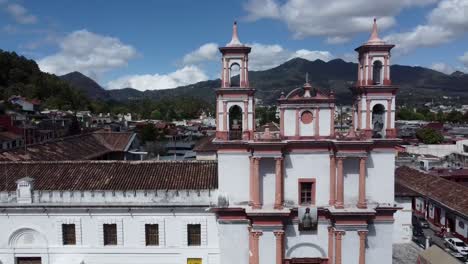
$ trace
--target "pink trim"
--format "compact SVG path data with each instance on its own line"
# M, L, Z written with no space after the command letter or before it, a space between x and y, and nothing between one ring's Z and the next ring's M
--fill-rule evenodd
M245 69L245 83L247 88L251 86L249 86L248 69L248 56L246 56L245 60L246 64Z
M368 232L367 230L363 231L359 230L361 231L357 231L359 236L359 242L360 240L359 247L359 264L365 264L365 255L366 247L365 243L367 234Z
M280 111L280 136L283 137L284 137L284 109L281 108Z
M316 115L315 113L316 117L316 121L315 132L314 131L315 137L319 137L320 135L319 136L320 129L319 131L320 125L320 115L319 117L320 109L318 108L316 108Z
M254 264L253 251L254 245L253 236L252 227L249 226L248 228L249 236L249 264Z
M357 128L360 129L361 129L362 125L362 98L359 98L358 101L358 110L357 108L358 114L358 123Z
M372 85L372 80L371 76L372 72L372 57L368 55L368 59L367 63L368 69L368 73L366 83L368 85Z
M282 264L284 259L284 233L286 233L282 230L277 230L273 232L276 238L276 264Z
M245 87L245 82L244 77L245 79L245 70L244 72L245 66L245 56L244 56L241 63L240 76L239 75L240 81L240 87Z
M252 260L253 264L259 264L259 239L261 235L262 237L263 232L261 231L252 231L252 240L253 244L251 249L252 255Z
M359 157L359 194L357 207L360 208L367 208L366 199L366 159L365 157L361 157L360 159Z
M332 155L330 155L330 196L329 205L332 206L335 204L336 186L336 164L335 157L332 153Z
M342 236L345 235L345 231L335 231L335 264L342 264Z
M244 101L244 105L243 118L244 122L243 126L245 127L244 132L251 130L249 129L248 118L248 101Z
M337 191L335 207L340 209L344 207L344 183L343 166L343 162L344 158L340 157L337 157L337 167L338 165L337 171L338 175L337 176Z
M253 178L254 176L253 183L253 206L252 204L253 209L261 209L262 206L260 200L260 183L259 170L259 166L260 158L256 157L254 157L254 169Z
M283 194L284 190L283 183L283 159L282 157L280 158L275 158L275 165L276 175L275 183L276 187L275 194L275 203L274 208L277 209L283 209Z
M254 191L254 159L251 155L249 158L249 163L250 167L249 168L250 172L249 183L249 194L250 200L249 198L249 203L252 207L253 203Z
M387 125L386 129L392 129L391 122L392 103L392 98L388 98L390 99L387 99L387 118L386 127Z
M330 112L331 110L330 131L330 136L333 137L335 136L335 107L333 107L335 106L331 107Z
M304 178L299 178L298 181L298 204L301 205L311 205L311 206L316 204L316 179ZM311 190L311 204L302 204L301 201L301 184L304 183L312 183Z
M225 101L223 101L223 131L227 131L227 102Z
M328 263L333 263L333 246L334 242L333 240L334 232L334 228L331 226L329 226L328 229Z
M299 116L299 111L300 113L299 109L296 109L296 121L295 132L295 136L299 137L300 135L300 128L299 124L300 126L299 121L300 123Z

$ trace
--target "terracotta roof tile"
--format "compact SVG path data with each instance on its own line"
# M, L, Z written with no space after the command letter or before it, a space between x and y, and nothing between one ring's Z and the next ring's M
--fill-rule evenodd
M217 161L51 161L34 161L30 162L0 162L0 190L16 191L16 180L26 177L34 178L34 190L60 190L67 191L90 190L171 190L202 189L218 189Z
M424 173L415 169L412 169L408 167L400 167L395 170L396 183L400 184L405 187L420 194L420 195L425 196L445 206L466 216L468 216L468 187L440 177Z

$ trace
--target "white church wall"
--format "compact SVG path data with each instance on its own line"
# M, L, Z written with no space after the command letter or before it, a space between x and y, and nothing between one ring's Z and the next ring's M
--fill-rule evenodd
M345 205L353 206L357 204L358 199L359 181L359 158L349 158L344 160L343 164L344 184L344 201Z
M343 236L342 237L342 255L343 263L350 264L358 264L359 262L359 236L356 230L347 230ZM371 262L367 260L366 259L367 263L374 263L376 262Z
M285 228L285 254L286 258L318 257L323 258L327 257L328 247L328 223L324 222L318 222L317 230L313 231L301 232L298 228L298 224L286 225Z
M250 199L249 194L249 188L250 166L249 153L218 153L218 190L220 195L227 195L229 198L230 205L246 205Z
M219 240L220 256L219 254L220 262L218 263L227 264L249 264L249 240L248 223L246 222L244 223L219 223L218 227L219 231Z
M394 224L393 243L399 244L404 243L410 243L412 236L412 197L395 197L395 203L397 207L401 207L403 209L395 211L394 217L395 221Z
M322 108L321 110L320 108L320 116L319 131L319 135L322 136L329 136L330 134L331 118L331 110Z
M393 204L394 198L394 192L395 152L393 149L383 150L373 150L371 151L367 160L367 168L366 191L367 198L369 203L380 203Z
M392 247L393 239L392 241L393 233L393 223L387 222L382 222L378 223L368 224L368 229L369 231L367 237L366 259L366 263L392 264Z
M329 199L329 188L330 158L328 152L316 152L318 153L290 154L286 155L284 160L285 176L284 182L285 190L284 196L286 203L297 205L298 201L298 179L302 178L311 179L316 179L316 206L327 206Z
M260 186L261 194L263 206L267 208L273 208L275 200L275 193L276 181L275 177L276 173L275 162L274 158L261 158L260 161Z
M263 234L260 236L259 241L259 264L266 264L275 263L276 261L276 255L277 254L273 253L276 248L276 238L274 235L273 230L263 230Z
M284 132L285 136L295 136L296 121L296 110L288 109L287 108L284 112Z

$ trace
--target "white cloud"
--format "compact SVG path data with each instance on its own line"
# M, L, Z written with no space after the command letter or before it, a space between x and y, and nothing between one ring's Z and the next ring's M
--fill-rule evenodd
M439 62L437 63L433 63L430 68L437 71L447 74L450 74L454 72L455 71L453 67L450 65L443 63Z
M459 59L466 67L468 67L468 51L466 52L461 56L460 55Z
M334 58L334 57L330 52L326 51L316 51L304 49L293 51L284 48L280 45L276 44L271 45L256 43L251 44L246 44L252 47L252 50L249 61L249 69L254 70L264 70L275 67L293 58L300 57L312 61L319 59L324 61L328 61Z
M156 90L174 88L179 86L186 85L206 80L209 78L200 68L192 65L190 66L186 66L174 72L167 74L159 74L133 75L125 76L112 81L108 82L107 87L109 89L118 89L130 87L141 91L150 90Z
M21 5L14 3L12 4L8 4L6 7L6 11L14 18L17 23L24 24L34 24L38 21L37 17L29 13L29 12L26 8Z
M379 27L382 29L387 29L395 24L395 17L402 9L413 6L423 6L438 1L436 0L393 0L379 1L377 5L374 0L333 0L321 1L299 0L287 0L282 3L275 0L248 0L244 7L247 12L247 16L248 20L273 19L279 20L285 23L296 38L302 38L310 36L323 36L327 37L327 41L332 44L342 43L348 40L350 36L360 32L370 32L373 15L379 18Z
M183 59L183 63L186 65L199 63L199 62L216 60L218 57L218 45L215 43L206 43L200 47L196 50L185 55Z
M406 53L419 47L435 46L449 42L468 32L468 0L443 0L428 14L426 23L422 25L419 25L407 32L391 34L384 39L388 41L397 44L397 49L402 53Z
M74 71L78 71L91 77L96 78L104 72L127 65L129 60L137 56L137 52L132 46L122 43L119 39L107 36L100 35L84 30L79 30L71 33L60 41L60 51L54 55L48 56L38 61L41 70L59 75L65 74Z

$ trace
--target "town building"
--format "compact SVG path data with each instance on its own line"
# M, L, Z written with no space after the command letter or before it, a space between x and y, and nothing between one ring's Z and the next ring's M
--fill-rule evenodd
M394 227L394 213L399 209L394 202L395 148L400 141L396 138L394 119L396 86L392 85L390 75L390 52L393 46L379 39L375 19L370 40L357 48L359 71L356 84L350 89L355 100L352 106L352 125L347 132L335 131L335 96L333 92L322 91L308 82L278 99L280 119L279 128L266 127L257 131L255 119L255 90L249 83L249 54L252 49L240 42L235 22L231 41L220 49L222 56L221 87L216 90L216 133L211 143L215 152L216 160L206 161L29 161L0 163L0 225L4 234L0 239L0 261L5 264L44 263L156 263L260 264L307 263L338 264L392 263L392 250Z

